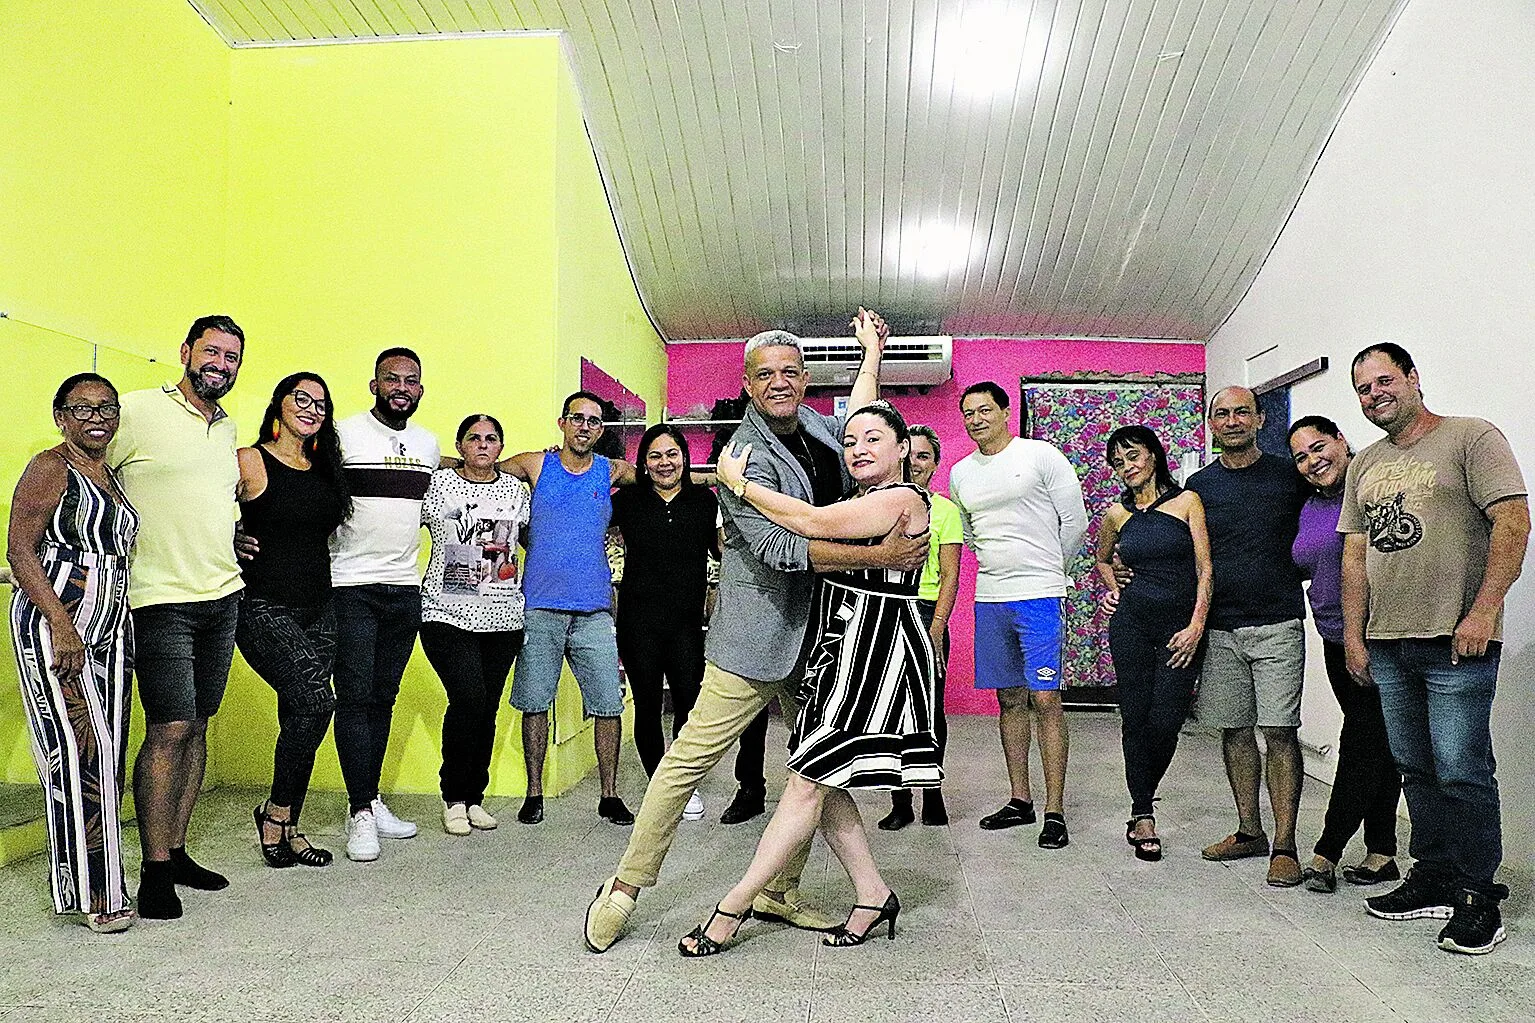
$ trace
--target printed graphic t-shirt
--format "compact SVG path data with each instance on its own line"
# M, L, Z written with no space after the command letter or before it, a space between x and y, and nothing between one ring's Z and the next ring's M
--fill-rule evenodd
M524 600L516 554L519 532L529 521L531 494L526 484L503 472L492 482L467 481L453 468L434 471L422 503L421 520L431 535L431 555L422 586L422 621L448 624L473 633L521 630L524 624Z
M1450 636L1471 606L1485 574L1491 529L1485 510L1496 501L1528 494L1523 478L1507 440L1493 424L1472 417L1448 417L1410 446L1400 449L1388 439L1380 440L1355 457L1349 466L1338 532L1367 535L1366 566L1369 590L1368 639L1432 638ZM1500 611L1493 638L1501 640L1502 616Z
M421 502L440 457L439 443L429 431L410 423L401 432L388 428L368 411L337 422L343 460L343 471L353 498L354 514L331 536L332 586L377 584L418 585L417 562L420 544Z

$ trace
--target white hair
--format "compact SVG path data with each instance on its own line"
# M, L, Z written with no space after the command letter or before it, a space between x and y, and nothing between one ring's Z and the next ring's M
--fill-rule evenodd
M759 350L771 347L791 347L798 353L802 364L804 360L800 338L794 334L784 330L774 329L761 332L755 335L747 341L744 352L744 359L749 359L752 354Z

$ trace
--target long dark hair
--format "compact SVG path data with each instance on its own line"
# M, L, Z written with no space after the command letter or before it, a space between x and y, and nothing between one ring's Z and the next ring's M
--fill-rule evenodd
M1112 460L1116 449L1133 445L1144 447L1153 454L1155 479L1159 486L1168 489L1176 489L1178 485L1170 470L1169 461L1165 448L1155 432L1143 425L1131 424L1119 428L1109 435L1105 450L1106 461L1112 467Z
M864 414L872 414L882 419L892 430L898 442L910 442L910 432L904 418L892 404L882 399L876 400L854 411L848 415L846 422L850 422L854 417ZM911 475L909 457L901 460L902 482L911 482Z
M322 377L313 372L301 371L285 377L277 383L262 418L255 445L259 446L273 439L273 429L280 417L282 401L303 381L312 381L320 386L325 396L326 412L317 433L302 442L302 449L313 465L334 487L341 501L343 522L352 515L353 504L342 468L342 458L338 435L335 426L335 410L328 385Z
M686 438L678 427L670 423L661 422L649 427L643 434L638 447L635 469L636 485L648 487L653 485L646 467L646 460L650 447L662 436L669 436L675 440L681 451L684 463L681 482L684 487L692 485L690 469L691 463L690 449Z

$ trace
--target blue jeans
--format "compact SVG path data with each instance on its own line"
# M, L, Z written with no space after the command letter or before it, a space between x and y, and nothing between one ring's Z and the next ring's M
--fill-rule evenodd
M1450 663L1451 639L1369 640L1371 671L1378 687L1391 751L1401 773L1411 824L1410 852L1420 873L1459 887L1490 893L1496 886L1493 879L1502 859L1501 814L1490 728L1490 717L1502 644L1490 642L1486 656Z

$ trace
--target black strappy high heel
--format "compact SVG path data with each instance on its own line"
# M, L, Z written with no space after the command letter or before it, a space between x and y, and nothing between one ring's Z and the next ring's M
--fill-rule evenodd
M678 951L683 957L695 958L715 955L725 950L739 931L742 924L754 914L749 905L741 914L733 914L725 911L717 904L709 919L703 924L696 927L678 942ZM707 936L706 931L716 916L722 916L737 921L736 926L730 937L723 942L718 942ZM691 949L685 944L690 938L695 943Z
M269 803L264 803L254 808L253 815L263 858L267 866L280 869L295 866L299 861L287 838L288 821L276 819L269 812ZM274 843L266 843L264 828L266 824L277 826L282 836Z
M870 936L874 929L883 922L889 922L888 938L894 940L896 933L896 922L901 906L897 896L892 890L882 906L855 905L852 911L865 910L877 910L878 914L861 933L852 932L846 923L832 930L822 941L823 945L834 947L849 947L863 944Z
M1151 814L1135 815L1126 822L1126 840L1134 849L1134 854L1137 859L1149 862L1158 862L1162 856L1162 843L1160 837L1155 835L1143 838L1135 837L1135 825L1141 821L1150 820L1155 828L1155 817Z

